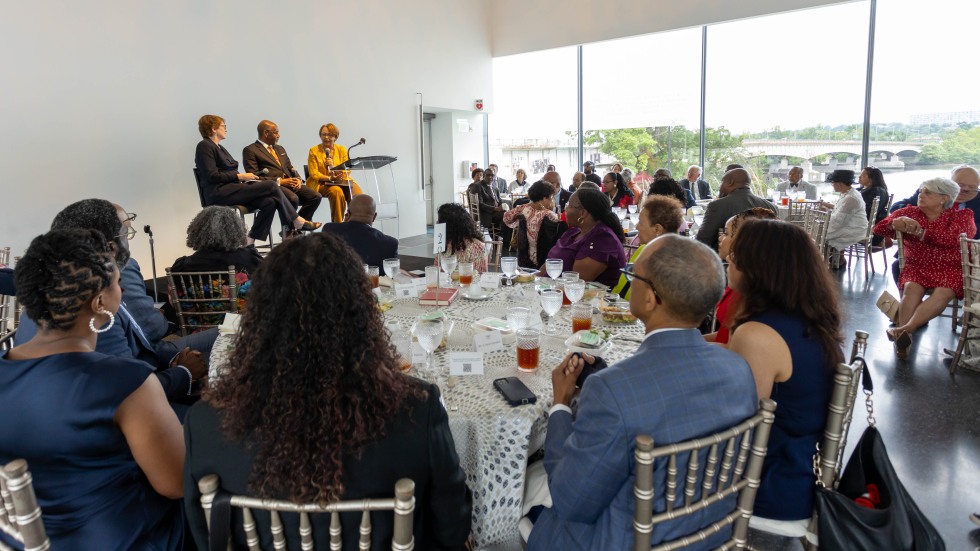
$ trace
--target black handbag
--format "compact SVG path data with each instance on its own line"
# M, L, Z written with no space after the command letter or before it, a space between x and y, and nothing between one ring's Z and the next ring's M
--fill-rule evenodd
M869 424L848 461L836 489L824 487L818 483L816 498L819 544L822 549L910 551L945 550L945 544L939 533L917 506L900 481L890 461L883 441L875 426L871 398L873 387L867 366L863 361L863 384L869 416Z

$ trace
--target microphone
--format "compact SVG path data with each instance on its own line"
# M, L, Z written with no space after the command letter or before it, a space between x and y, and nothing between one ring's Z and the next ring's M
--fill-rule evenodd
M159 299L157 283L157 275L155 259L155 251L153 235L150 225L145 225L143 230L149 237L149 241L151 253L151 258L153 277L153 298L155 304Z
M353 148L366 143L366 139L362 137L357 143L352 145L348 148L348 152L353 149Z
M269 168L266 167L259 171L255 173L258 176L263 176L268 174L269 172Z

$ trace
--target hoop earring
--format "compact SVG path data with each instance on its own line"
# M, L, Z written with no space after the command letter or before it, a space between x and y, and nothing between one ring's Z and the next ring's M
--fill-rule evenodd
M95 316L91 317L88 325L91 331L98 334L104 333L111 329L114 325L115 317L111 312L102 309L97 313L107 315L109 318L109 323L105 328L101 329L97 329L95 325Z
M582 224L584 221L584 216L580 216L577 220L577 222L578 224Z

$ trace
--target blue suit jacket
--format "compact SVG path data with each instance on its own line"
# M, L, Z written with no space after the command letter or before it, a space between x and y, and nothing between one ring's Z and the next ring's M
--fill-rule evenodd
M544 460L554 507L545 510L535 524L528 541L528 551L549 549L612 551L632 549L633 489L635 478L635 439L638 434L650 434L658 446L707 435L734 425L756 413L758 403L754 379L747 363L739 355L706 342L696 329L661 332L646 339L635 355L589 377L582 390L575 421L569 413L558 411L549 417ZM697 514L657 526L652 534L654 544L692 532L718 519L722 510L734 508L734 499L730 498ZM662 459L655 464L655 512L663 512L666 464ZM724 531L702 545L686 549L713 549L730 534Z
M398 241L395 237L389 236L367 224L359 222L345 222L343 223L329 223L324 225L321 231L333 234L342 239L356 251L364 263L373 266L381 266L384 259L398 257Z
M977 227L977 234L972 238L976 239L980 238L980 195L978 195L971 200L961 204L964 207L972 210L974 214L975 223ZM919 193L918 189L912 196L904 200L893 203L890 212L894 212L899 209L908 206L915 206L917 203Z
M121 285L126 306L129 312L144 332L147 339L152 342L158 341L166 335L169 327L167 320L161 312L153 306L155 299L148 294L143 276L139 265L135 259L131 258L121 272Z

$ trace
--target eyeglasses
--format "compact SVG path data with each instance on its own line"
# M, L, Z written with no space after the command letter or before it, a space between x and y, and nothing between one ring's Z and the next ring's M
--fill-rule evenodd
M137 214L135 213L128 213L127 211L125 220L122 222L131 222L136 220L137 218Z
M131 228L125 229L117 237L121 238L125 237L128 240L132 240L136 236L137 232L136 228L129 227Z
M628 268L623 268L619 270L625 275L627 282L632 282L634 278L644 282L650 287L654 295L655 299L658 304L662 303L661 299L653 283L650 279L646 278L635 273L632 269Z

